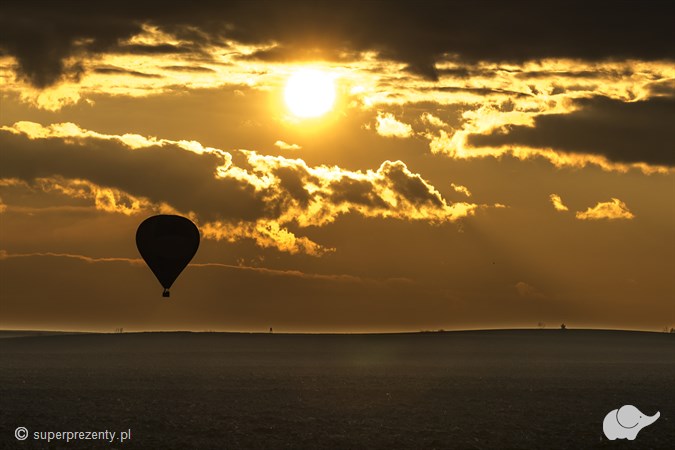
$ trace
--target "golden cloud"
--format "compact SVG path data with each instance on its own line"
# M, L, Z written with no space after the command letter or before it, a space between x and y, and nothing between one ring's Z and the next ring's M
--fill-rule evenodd
M37 188L45 192L58 192L73 198L78 198L89 199L93 201L96 209L108 212L112 212L121 213L127 215L133 215L151 207L150 202L145 199L134 197L118 189L99 186L86 180L74 179L67 179L58 176L50 178L38 178L34 180L32 187Z
M376 120L376 130L379 135L386 137L406 138L413 135L413 131L411 125L402 122L398 120L390 113L386 113L378 112Z
M426 112L420 116L420 120L425 124L439 128L444 128L448 126L448 124L446 123L441 119L430 113Z
M469 197L472 195L468 188L462 185L451 183L451 187L457 192Z
M599 202L595 207L589 207L585 212L576 212L576 218L582 220L602 220L600 219L614 220L623 219L628 220L632 219L636 216L632 213L631 213L624 202L616 198L612 198L609 202Z
M638 170L647 175L656 174L669 174L673 170L668 167L659 165L653 165L641 162L631 163L625 163L613 162L601 155L563 152L550 148L537 148L514 145L510 146L506 145L495 147L471 147L466 144L467 135L471 133L466 130L460 130L450 135L444 130L440 130L438 135L427 134L426 137L430 140L429 145L431 152L435 154L444 154L455 159L466 159L491 157L498 158L508 155L521 160L528 160L536 158L542 158L548 161L557 168L583 168L589 166L596 166L605 171L625 173L631 170Z
M319 57L323 68L337 75L358 106L373 107L428 102L438 105L468 105L472 111L480 109L485 105L500 105L503 113L508 109L528 113L550 113L570 99L594 95L629 101L647 98L654 95L653 86L675 78L675 65L666 61L616 60L612 61L589 61L561 58L539 58L535 61L508 64L485 61L466 64L450 54L436 58L435 67L438 79L432 80L406 74L406 63L388 59L375 50L350 51L335 59ZM78 76L38 90L15 73L20 61L8 54L0 56L0 77L5 83L5 91L18 94L22 100L44 109L56 110L98 94L135 97L156 95L180 89L216 89L225 86L242 86L265 91L280 89L289 74L298 65L287 59L255 57L284 50L279 42L243 43L228 39L206 42L196 46L164 30L148 24L141 26L136 35L119 42L117 50L88 56L84 53L63 60L63 68L78 67ZM442 127L442 121L430 113L423 119L433 126ZM180 50L176 52L144 52L141 48L160 48Z
M410 124L403 122L385 109L393 105L423 104L432 105L433 113L451 105L461 105L464 111L458 125L446 123L430 111L420 114L420 122L438 131L425 133L431 152L459 159L510 156L520 159L545 158L557 167L583 167L594 165L608 171L626 172L634 168L646 174L669 173L670 168L653 163L616 161L601 154L567 153L553 146L497 145L474 147L467 142L472 135L481 136L511 126L533 126L536 117L569 114L577 110L576 101L593 96L629 103L661 96L675 77L675 65L667 62L630 60L600 62L550 58L518 64L476 63L468 67L448 54L436 62L438 81L411 76L402 76L406 64L385 59L376 52L368 51L344 56L354 58L347 67L344 60L321 62L321 68L336 75L349 108L376 108L375 129L381 136L404 138L413 136L415 132ZM37 89L12 74L17 62L10 56L0 56L0 77L5 80L6 92L17 94L22 100L43 108L54 110L102 94L134 97L156 95L177 89L216 89L228 85L268 92L281 90L287 77L297 66L286 61L249 57L276 50L278 43L249 45L231 41L202 46L197 51L178 38L154 26L144 25L139 34L120 44L122 48L138 46L160 46L182 48L182 52L173 54L157 53L112 52L76 61L64 61L65 65L79 63L84 71L77 80L67 80L44 89ZM295 149L294 144L281 145L281 149Z
M297 144L290 144L285 142L281 140L278 140L273 144L277 147L282 150L299 150L303 147Z
M560 196L556 194L550 194L550 196L549 197L556 211L568 211L568 207L563 203Z
M202 145L194 141L177 141L145 137L133 134L109 135L82 129L73 123L45 126L30 122L20 122L11 127L1 127L2 131L27 140L58 139L46 150L41 148L34 158L8 159L5 179L12 179L13 170L18 174L26 174L26 161L41 159L40 173L51 174L23 181L38 189L58 192L74 197L91 199L97 209L133 215L148 210L186 214L199 224L206 238L230 240L251 239L260 247L271 247L286 252L319 255L332 250L290 231L288 227L293 225L301 228L331 224L342 214L355 213L364 217L422 221L434 224L453 222L473 214L480 205L464 202L448 203L436 189L420 175L410 171L403 161L384 161L377 170L351 171L335 166L308 166L303 160L262 154L249 150L235 150L246 162L242 165L233 164L232 153ZM142 173L153 166L152 158L158 158L172 174L190 185L178 186L173 183L157 186L133 182L128 175L129 171ZM28 155L34 147L28 142L19 140L7 145L10 151ZM103 173L96 161L96 152L100 153L111 166ZM182 195L197 189L204 193L197 198ZM65 157L69 161L67 169L62 162ZM223 201L228 214L221 212ZM103 141L108 147L96 146ZM204 159L209 154L218 158ZM71 177L74 169L79 176ZM61 175L66 169L70 176ZM97 149L87 150L90 145Z

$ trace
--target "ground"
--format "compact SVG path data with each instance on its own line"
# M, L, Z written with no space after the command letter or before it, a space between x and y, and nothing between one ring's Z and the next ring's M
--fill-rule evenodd
M244 334L234 333L147 333L8 336L0 340L0 448L211 449L381 449L629 448L670 448L675 439L675 334L578 330L507 330L365 335ZM606 412L630 403L650 415L660 410L662 418L640 432L636 441L607 441L601 429ZM131 429L131 439L123 443L35 441L33 431L124 431ZM13 434L19 425L29 429L29 439L17 442Z

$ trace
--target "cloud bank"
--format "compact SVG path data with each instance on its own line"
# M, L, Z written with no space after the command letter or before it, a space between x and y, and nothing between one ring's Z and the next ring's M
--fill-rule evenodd
M428 2L421 6L413 2L348 2L342 8L302 1L253 3L249 2L192 2L189 7L179 3L164 3L161 8L125 1L97 4L69 1L64 2L27 1L4 4L0 25L0 48L17 59L19 73L37 87L45 87L67 76L77 76L82 57L118 52L130 54L178 54L188 52L206 56L210 47L227 48L230 42L269 46L254 53L254 57L276 60L294 60L320 57L338 59L349 53L376 52L380 57L405 63L407 70L430 79L438 79L437 60L447 54L466 62L484 61L515 62L548 58L567 58L598 61L608 59L675 60L675 50L672 45L670 5L666 2L617 2L610 7L574 1L549 5L550 9L542 10L540 2L520 2L514 15L514 5L498 2L488 4L471 2ZM169 42L135 41L131 39L149 25L174 38ZM308 41L314 47L308 51Z
M15 180L45 191L57 191L73 197L90 198L99 209L134 214L146 209L187 214L199 223L205 237L233 241L245 238L252 239L259 245L293 253L301 252L316 255L332 250L291 232L288 227L302 228L327 226L343 214L354 213L367 217L422 221L434 224L453 222L473 214L478 205L464 202L450 203L429 183L400 161L384 161L376 170L350 171L334 166L308 166L303 160L264 155L249 150L225 151L203 146L195 141L176 141L143 137L139 135L108 135L82 129L73 124L57 124L45 127L30 121L0 128L0 144L4 150L0 179Z
M533 126L521 125L510 125L486 134L472 134L468 136L468 144L475 147L520 146L545 149L550 148L564 152L602 156L613 162L622 163L635 163L642 162L653 165L675 166L675 133L671 125L675 122L675 98L653 98L648 100L633 102L624 102L601 97L576 99L572 104L578 110L564 114L546 114L535 116Z

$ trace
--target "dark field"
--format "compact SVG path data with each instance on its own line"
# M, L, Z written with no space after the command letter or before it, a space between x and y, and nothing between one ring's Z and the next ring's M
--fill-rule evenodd
M0 340L0 448L124 448L267 449L444 448L477 449L525 448L673 448L675 437L675 334L571 330L515 330L379 335L291 335L196 333L93 334L11 337ZM659 410L662 418L640 432L636 441L606 441L602 432L602 420L608 411L632 403L649 415ZM46 443L32 440L33 431L107 431L132 430L132 439L123 444L94 441ZM29 439L20 443L14 437L14 429L23 425L30 431Z

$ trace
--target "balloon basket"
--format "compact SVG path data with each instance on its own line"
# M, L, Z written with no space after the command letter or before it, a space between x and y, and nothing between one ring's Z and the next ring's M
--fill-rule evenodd
M170 297L170 293L168 289L164 289L163 293L162 294L163 297L166 298Z

